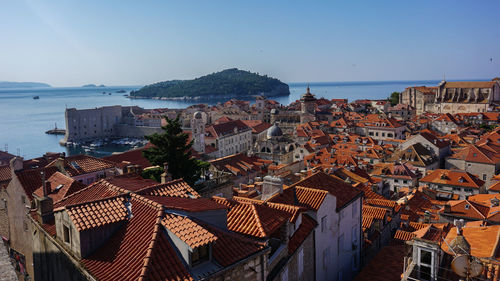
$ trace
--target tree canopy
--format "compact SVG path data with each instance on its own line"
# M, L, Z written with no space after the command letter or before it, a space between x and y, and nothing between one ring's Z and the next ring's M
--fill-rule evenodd
M189 185L193 186L196 181L200 178L202 170L208 168L209 164L200 160L193 158L191 154L192 141L188 143L188 135L182 131L180 120L178 115L176 119L171 119L165 117L167 124L161 128L165 131L159 134L157 133L147 136L146 139L155 146L143 151L144 157L148 159L153 165L157 165L161 167L166 163L168 164L168 171L171 175L173 179L183 178Z
M391 102L391 106L394 106L398 104L399 102L399 97L400 93L398 92L393 92L388 99Z

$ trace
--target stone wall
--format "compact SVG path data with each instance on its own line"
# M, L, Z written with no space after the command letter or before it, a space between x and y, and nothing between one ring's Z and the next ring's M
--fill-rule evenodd
M113 126L114 130L114 132L113 136L116 137L123 137L142 138L147 135L150 135L156 133L161 133L164 131L160 128L156 127L132 126L124 124L117 124Z
M287 263L280 271L272 280L282 280L299 281L303 281L314 280L315 275L314 252L314 230L304 241L300 247L294 252L287 262Z
M261 252L261 253L253 257L223 271L209 278L209 280L220 281L247 280L263 281L266 280L267 274L267 252Z
M32 208L30 198L25 193L23 188L17 177L14 176L8 186L7 191L8 196L7 201L7 209L9 224L9 229L10 247L14 250L25 256L26 266L27 273L31 276L33 276L33 263L32 246L30 242L32 238L31 232L32 234L31 224L27 215L29 208Z
M79 264L77 260L71 257L62 246L42 228L40 226L37 222L32 220L31 223L34 230L32 238L33 244L33 261L35 270L34 271L34 280L39 280L56 281L60 280L75 281L85 281L94 280Z
M477 176L481 180L485 181L485 186L488 187L492 184L491 178L497 174L500 169L500 163L495 164L497 165L480 163L471 162L467 162L461 159L457 159L447 158L445 164L446 169L458 169L463 170Z

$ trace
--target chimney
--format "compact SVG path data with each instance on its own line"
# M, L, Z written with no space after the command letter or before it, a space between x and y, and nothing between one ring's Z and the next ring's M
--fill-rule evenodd
M15 157L11 159L9 163L11 171L14 172L18 171L23 169L23 158L21 157Z
M49 181L45 181L43 187L43 191L44 197L47 197L51 192L51 182Z
M67 174L64 167L65 160L64 157L60 157L56 159L55 164L56 167L59 171L60 172L67 175Z
M127 197L125 204L125 206L127 213L127 218L130 219L133 217L132 208L132 203L130 201L130 197Z
M171 175L168 171L168 163L164 163L164 172L161 176L161 183L165 183L170 181L172 180L172 176Z
M444 213L451 213L451 205L449 204L445 204L444 207Z
M500 202L500 199L499 199L495 197L490 199L491 207L498 207Z
M269 176L264 177L262 189L262 200L266 200L278 193L283 193L283 183L281 178L267 175Z

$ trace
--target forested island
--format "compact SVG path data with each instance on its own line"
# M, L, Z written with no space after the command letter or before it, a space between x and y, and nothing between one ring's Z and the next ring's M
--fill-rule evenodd
M14 82L4 81L0 81L0 88L36 88L47 87L51 87L49 84L37 82Z
M225 97L248 97L258 95L264 95L268 97L290 95L289 86L277 79L251 72L232 68L190 80L173 80L151 84L130 93L130 98L164 98L168 99L173 98L202 98Z

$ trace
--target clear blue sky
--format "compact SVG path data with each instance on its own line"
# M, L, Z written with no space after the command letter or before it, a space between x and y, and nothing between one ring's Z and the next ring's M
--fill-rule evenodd
M447 79L489 79L500 75L500 0L466 1L354 1L216 1L175 1L99 0L75 1L2 0L0 10L0 81L33 81L46 82L55 86L77 86L88 83L112 85L135 85L173 79L187 79L233 67L271 75L287 82L397 80L442 79L444 73Z

